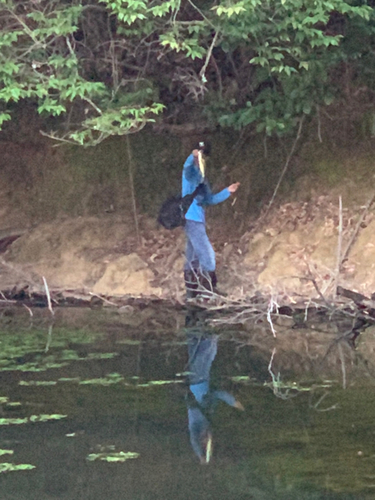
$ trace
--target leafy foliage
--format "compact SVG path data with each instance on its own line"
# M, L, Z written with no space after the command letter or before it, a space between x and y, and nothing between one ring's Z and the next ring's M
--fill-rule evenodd
M120 135L137 132L163 112L165 122L182 122L193 109L203 112L213 123L238 128L255 124L258 131L283 133L293 128L300 115L314 113L317 107L330 104L340 91L340 81L335 74L343 61L358 60L369 51L358 35L364 33L366 42L373 43L373 9L370 3L351 0L202 0L183 2L178 0L79 0L0 0L0 125L11 119L12 103L35 102L39 113L54 117L65 117L55 122L61 127L48 135L83 145L94 145L111 135ZM373 81L373 70L367 66L367 81Z

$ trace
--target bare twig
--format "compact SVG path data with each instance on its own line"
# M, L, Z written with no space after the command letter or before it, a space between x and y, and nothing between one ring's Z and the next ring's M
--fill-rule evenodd
M133 212L136 234L137 241L140 246L141 240L140 236L138 218L136 200L135 195L135 191L133 173L133 161L132 156L131 145L130 140L128 135L126 135L127 146L128 160L128 166L129 180L131 192Z
M267 320L270 325L272 333L274 338L276 338L276 332L273 325L271 314L273 311L275 306L276 306L276 310L278 310L278 305L276 301L274 299L272 295L271 297L268 305L267 314Z
M317 110L318 126L317 130L319 142L322 143L321 128L320 108L319 106L318 106L317 105Z
M348 243L343 252L342 249L342 233L343 229L342 214L342 207L341 196L339 199L339 225L338 246L338 250L337 263L335 273L333 277L328 281L326 289L328 289L334 281L334 287L333 296L336 296L337 287L339 275L341 271L343 263L347 258L352 247L358 235L359 230L368 211L375 200L375 193L369 200L365 207Z
M25 307L28 311L30 315L30 317L33 317L33 313L31 309L32 308L30 308L24 304L23 303L23 307ZM14 302L16 302L15 300Z
M276 375L273 373L272 368L273 359L276 352L276 348L273 348L271 358L268 367L268 372L270 373L272 380L272 389L275 396L281 399L286 400L296 397L299 393L297 388L287 386L281 382L280 377L280 372ZM292 392L293 390L297 390L297 392ZM280 389L286 389L283 391Z
M216 28L212 23L209 18L205 16L203 12L191 1L193 0L188 0L188 1L192 6L202 17L206 22L216 30Z
M308 269L309 275L308 277L301 277L301 279L303 279L311 281L316 291L321 299L330 310L331 308L331 306L326 299L323 294L320 290L318 286L314 277L313 276L309 265L307 261L306 264Z
M338 408L338 404L335 404L329 407L325 408L319 408L319 406L324 399L326 398L329 393L330 392L325 391L323 394L313 406L310 402L309 407L317 411L322 412L330 411Z
M102 300L102 301L111 305L117 306L118 304L115 303L110 301L99 295L92 292L89 292L89 295L95 297L96 297Z
M77 141L69 139L66 139L67 134L66 134L63 136L57 136L53 133L49 133L45 132L42 130L38 131L41 135L59 142L58 144L53 144L52 147L56 147L61 145L64 143L72 144L73 145L77 145Z
M44 285L46 292L47 301L48 305L48 308L51 313L52 317L54 315L54 311L52 307L52 304L49 290L47 282L44 276L42 277Z
M43 45L35 36L34 33L23 20L20 16L19 16L13 11L9 9L7 9L10 14L14 17L22 27L25 33L31 38L34 43L34 48L39 47L44 47L44 43Z
M207 81L205 74L208 65L212 54L213 49L215 46L217 40L218 34L216 31L208 51L206 57L205 63L200 71L199 75L203 83L206 83Z
M342 199L340 195L339 197L339 222L338 235L337 256L337 260L336 267L334 275L334 288L333 295L335 298L339 279L340 271L342 260L342 237L343 227L342 204Z
M346 374L345 361L343 353L341 344L339 342L338 347L339 355L341 363L342 376L343 382L343 389L346 389Z
M278 181L271 199L269 203L263 216L264 217L267 215L275 199L277 193L290 162L295 150L297 144L300 138L302 130L302 128L304 120L304 115L300 120L297 135L294 141L291 149L287 157L285 164Z
M357 236L364 219L375 200L375 193L369 200L366 205L364 209L352 235L345 249L342 253L341 257L340 268L341 270L342 263L346 260L348 256L352 246Z
M47 340L44 353L45 352L46 353L48 352L52 341L52 336L53 326L54 325L50 324L48 329Z

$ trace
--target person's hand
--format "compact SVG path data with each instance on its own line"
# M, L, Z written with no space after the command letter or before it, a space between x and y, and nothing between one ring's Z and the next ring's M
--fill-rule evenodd
M229 187L228 185L228 189L231 194L235 193L240 185L240 183L238 182L233 184L232 183Z
M236 408L239 410L244 411L245 409L243 405L237 400L236 399L234 406Z

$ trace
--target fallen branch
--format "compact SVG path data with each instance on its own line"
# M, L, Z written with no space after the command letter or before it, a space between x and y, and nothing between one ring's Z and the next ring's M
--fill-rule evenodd
M119 305L115 303L110 301L99 295L92 292L89 292L89 295L93 297L99 298L100 299L104 302L110 305L117 306Z

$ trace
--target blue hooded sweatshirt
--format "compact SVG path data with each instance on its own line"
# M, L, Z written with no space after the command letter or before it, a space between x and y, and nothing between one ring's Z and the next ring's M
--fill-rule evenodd
M230 193L227 187L217 194L213 194L207 182L205 182L206 189L204 195L197 195L193 201L185 216L186 219L198 222L205 223L205 215L204 206L215 205L224 201L230 197ZM197 186L204 181L203 177L192 153L186 160L183 167L182 186L182 196L193 193Z

